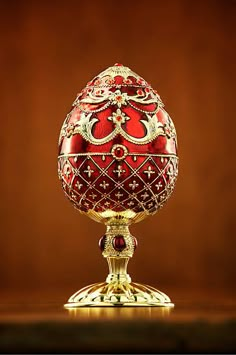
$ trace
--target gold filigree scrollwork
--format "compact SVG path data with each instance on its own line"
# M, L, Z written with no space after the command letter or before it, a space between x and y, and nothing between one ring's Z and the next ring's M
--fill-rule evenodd
M108 120L112 120L114 124L114 130L110 134L105 137L101 138L95 138L93 134L93 128L95 124L99 121L97 117L93 117L93 113L89 113L81 112L80 119L74 123L67 126L62 133L69 138L71 136L76 134L80 134L85 140L95 145L101 145L106 143L110 141L119 134L125 138L128 141L132 143L141 145L146 144L154 140L157 136L161 135L165 136L164 127L162 123L157 120L156 114L152 115L146 114L147 120L139 120L144 125L146 133L144 137L139 138L131 136L124 130L122 125L131 118L126 115L118 108L117 111L107 118Z

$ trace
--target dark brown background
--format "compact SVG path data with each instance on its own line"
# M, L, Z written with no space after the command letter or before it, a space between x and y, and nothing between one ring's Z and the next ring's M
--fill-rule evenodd
M157 286L168 293L189 290L223 290L232 294L235 289L235 219L236 176L235 155L235 29L236 2L232 0L212 1L167 0L163 1L69 1L2 1L0 5L1 43L0 61L1 65L1 168L0 172L1 194L0 285L2 294L17 291L19 295L29 291L39 293L48 290L54 294L60 292L65 299L79 287L104 279L107 272L105 261L100 254L97 243L105 228L101 225L76 212L64 196L57 177L57 144L60 127L69 108L76 95L95 74L117 62L127 65L146 79L158 90L175 124L178 135L180 163L179 178L174 194L164 208L156 215L132 227L133 232L139 240L139 248L130 263L129 270L134 279Z

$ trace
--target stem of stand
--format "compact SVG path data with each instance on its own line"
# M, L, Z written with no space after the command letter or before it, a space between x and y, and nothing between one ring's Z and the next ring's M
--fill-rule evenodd
M127 273L127 267L129 259L129 257L107 257L107 259L109 270L109 274L107 277L106 281L107 283L116 282L126 282L130 283L131 282L131 278L130 277Z

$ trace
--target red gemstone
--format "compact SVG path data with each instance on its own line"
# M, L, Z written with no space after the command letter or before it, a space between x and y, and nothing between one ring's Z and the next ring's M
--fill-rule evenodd
M104 235L100 238L99 243L99 247L102 252L103 252L105 248L106 236L107 235Z
M124 81L123 82L128 85L131 84L132 84L132 80L130 79L124 79Z
M114 66L123 66L123 65L119 63L115 63Z
M116 119L117 121L121 121L122 119L122 117L121 116L117 116Z
M123 157L124 153L124 149L119 147L115 149L114 154L117 158L119 158Z
M135 251L138 245L137 239L134 237L133 240L134 245L134 249Z
M144 96L144 93L142 89L138 89L137 92L138 95L140 96Z
M137 80L137 84L142 85L146 84L145 83L143 79L139 78Z
M123 235L116 235L113 240L113 246L116 251L121 252L126 248L126 243L124 238Z

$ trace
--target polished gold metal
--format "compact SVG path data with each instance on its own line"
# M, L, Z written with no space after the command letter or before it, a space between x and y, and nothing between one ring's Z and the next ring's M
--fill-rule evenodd
M105 282L96 283L83 288L70 297L64 307L69 309L73 308L90 306L94 307L109 306L146 306L151 306L172 307L174 306L169 297L162 292L150 286L132 282L131 278L127 272L127 267L129 260L133 255L135 247L134 239L129 230L129 219L117 219L113 218L107 223L106 240L103 255L107 260L109 269L109 273ZM125 249L121 251L116 251L112 246L112 241L115 236L121 234L122 234L126 243Z
M109 321L141 319L158 320L166 320L170 317L172 313L173 307L80 307L78 308L69 308L68 313L69 317L74 320L95 321L102 321L109 320Z

